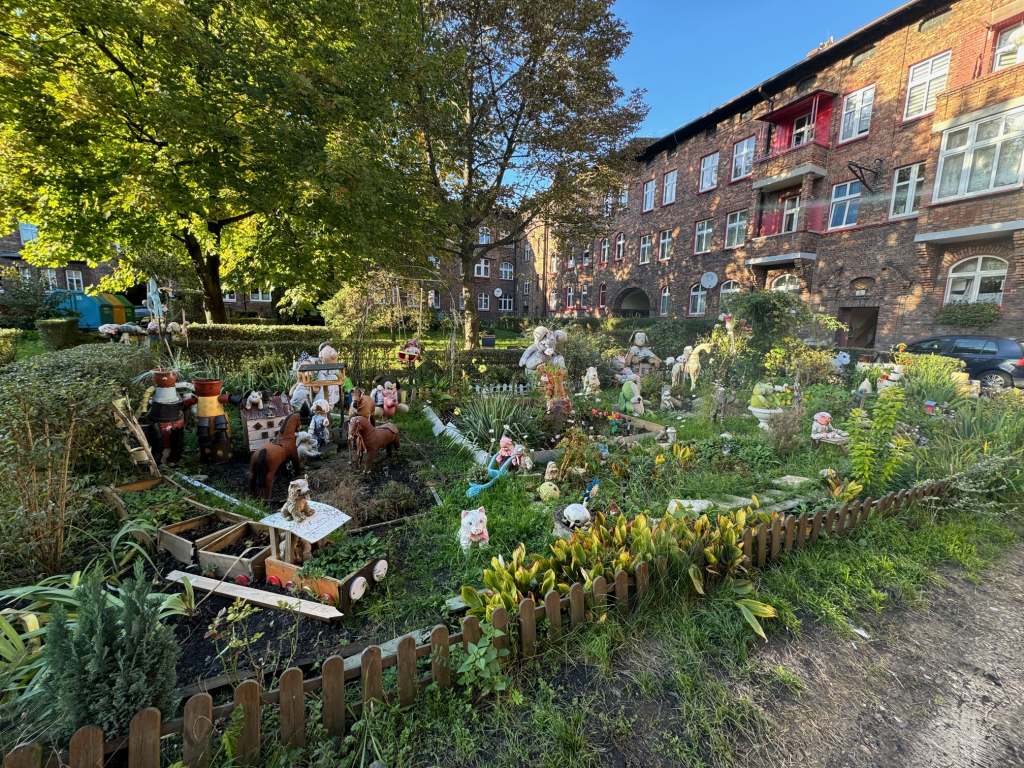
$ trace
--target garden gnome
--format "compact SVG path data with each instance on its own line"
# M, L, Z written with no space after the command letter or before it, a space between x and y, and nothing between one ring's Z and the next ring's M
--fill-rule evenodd
M583 393L588 396L598 397L601 391L601 384L596 367L588 367L582 381L583 385Z
M547 482L556 482L559 478L559 472L557 463L553 461L549 461L546 466L545 470L544 479Z
M686 346L681 356L676 357L671 370L671 382L672 386L681 386L686 383L687 375L687 362L693 351L693 346Z
M475 509L462 511L459 538L460 544L464 552L468 552L472 545L487 546L489 542L489 535L487 529L487 517L485 508L481 506Z
M631 368L639 368L642 372L645 365L655 369L661 366L661 360L654 353L650 346L647 334L643 331L635 331L630 340L630 347L625 359L625 365Z
M176 383L176 373L168 370L155 370L153 374L155 388L148 402L144 427L151 451L158 463L162 463L166 452L166 462L173 464L179 462L183 454L185 421L184 417L185 401L178 393Z
M831 414L827 412L819 412L814 415L811 432L811 439L816 444L827 443L840 446L846 446L849 442L849 436L847 432L838 429L833 426Z
M331 404L322 396L313 402L311 421L310 419L310 431L316 443L318 452L322 452L331 441L330 429L331 423L330 417L331 409Z
M222 381L214 379L198 379L194 382L195 396L183 402L187 407L197 403L198 410L197 419L197 434L201 461L205 462L222 463L230 461L232 453L228 420L223 405L229 402L238 406L242 397L222 391Z

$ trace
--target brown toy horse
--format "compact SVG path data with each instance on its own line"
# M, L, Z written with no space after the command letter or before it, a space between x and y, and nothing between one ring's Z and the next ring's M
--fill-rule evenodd
M358 415L351 418L349 424L349 435L356 443L357 455L364 456L364 469L369 470L377 458L381 448L386 448L389 456L400 447L399 431L397 427L390 423L377 427L371 424L368 418Z
M277 471L285 462L290 461L297 473L302 471L302 462L296 444L296 436L302 419L298 413L292 413L284 421L276 436L263 447L252 455L250 462L249 481L249 491L254 495L260 495L269 500L272 494L273 486Z

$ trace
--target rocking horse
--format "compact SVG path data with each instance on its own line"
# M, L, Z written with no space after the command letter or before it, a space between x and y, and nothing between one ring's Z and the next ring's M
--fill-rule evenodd
M285 419L277 435L262 448L253 453L250 461L249 482L249 491L254 495L260 494L270 500L276 473L285 462L291 461L296 472L301 472L303 464L296 443L296 437L301 421L300 413L294 412Z
M354 441L356 448L356 457L364 456L364 469L369 470L376 460L380 450L386 448L389 456L400 447L399 434L398 428L390 423L377 427L371 424L368 418L358 415L351 418L349 424L349 431L350 439Z

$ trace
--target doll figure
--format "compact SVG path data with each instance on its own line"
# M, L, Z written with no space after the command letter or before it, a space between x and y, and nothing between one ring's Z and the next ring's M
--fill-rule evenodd
M322 452L331 441L331 435L330 431L331 421L331 404L325 398L321 397L314 401L312 408L312 414L310 422L310 431L316 442L318 452Z

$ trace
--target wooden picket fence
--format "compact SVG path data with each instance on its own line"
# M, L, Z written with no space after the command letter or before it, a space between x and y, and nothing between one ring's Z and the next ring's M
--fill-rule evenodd
M424 685L433 682L443 689L451 686L450 648L460 643L465 647L481 638L481 625L477 617L467 616L461 620L461 631L453 634L443 624L432 628L428 642L418 643L412 634L399 639L394 653L382 654L381 646L369 646L357 657L332 656L323 662L318 676L304 679L302 671L294 666L283 674L276 689L264 691L256 680L245 681L235 689L233 701L215 707L209 693L196 693L186 701L181 718L164 721L158 708L147 708L134 715L126 738L108 742L100 728L91 725L77 730L63 754L36 743L19 746L4 757L3 768L37 768L68 765L72 768L102 768L112 753L127 750L128 768L160 768L161 737L174 734L181 735L182 759L188 768L207 768L215 751L215 724L241 709L241 727L237 741L238 759L241 765L256 765L260 759L262 707L277 707L279 714L279 742L292 748L306 745L306 695L320 693L322 725L331 736L344 736L350 717L359 716L372 701L394 701L403 706L411 705ZM620 570L609 584L603 576L596 579L589 591L576 582L565 596L552 589L539 604L529 597L522 600L512 617L502 608L494 610L492 625L504 633L494 644L510 651L510 658L528 658L538 653L539 640L556 641L567 629L583 625L589 616L599 615L612 607L624 616L639 604L652 586L652 579L666 581L668 562L662 557L652 564L640 563L632 575ZM891 514L926 496L944 496L952 481L944 478L874 499L855 501L807 516L784 515L744 532L743 547L749 568L759 568L795 549L814 544L822 536L838 536L860 525L872 514ZM397 691L385 692L384 671L395 666L397 673Z

